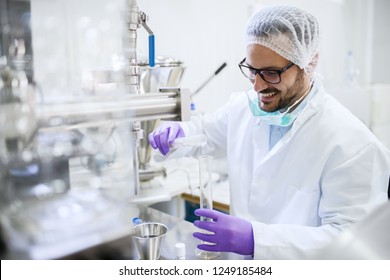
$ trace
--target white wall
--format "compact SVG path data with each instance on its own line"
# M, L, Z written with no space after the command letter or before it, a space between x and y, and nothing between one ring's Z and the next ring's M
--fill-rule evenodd
M360 85L365 86L371 82L370 77L372 73L365 73L371 66L369 59L372 51L370 47L377 47L367 40L373 37L370 29L373 24L373 16L369 14L374 6L373 2L385 0L284 0L212 0L140 0L139 5L150 17L149 23L156 35L156 54L168 55L181 59L186 64L187 69L182 81L182 86L194 90L215 71L220 64L226 60L229 66L194 98L199 110L207 112L214 110L226 101L231 92L248 88L250 84L241 75L237 66L238 62L245 56L245 44L244 40L245 26L252 13L265 5L286 4L295 5L311 12L317 17L320 24L321 33L320 61L318 70L324 77L324 83L334 88L342 85L344 81L346 58L347 51L351 50L355 57L357 67L360 69L359 80ZM140 48L147 50L146 32L144 38L140 40ZM390 42L388 37L382 36L381 40L386 40Z
M225 61L229 65L217 76L194 98L199 110L207 112L212 111L224 103L232 92L247 89L250 85L240 72L237 65L245 55L245 26L251 15L260 8L267 5L284 4L296 5L313 13L319 20L321 32L320 60L318 70L324 77L325 84L336 88L343 85L347 50L353 51L357 67L360 71L359 84L364 87L374 82L390 83L386 68L390 61L387 51L390 47L390 38L386 34L386 28L390 26L387 14L390 2L385 0L221 0L138 0L138 5L149 17L149 24L156 37L156 54L175 57L183 61L187 67L181 85L194 91ZM70 84L80 88L87 72L111 67L116 56L122 55L120 47L123 34L125 6L128 0L86 0L82 1L72 0L32 0L32 23L36 79L57 86ZM147 53L147 32L141 28L138 33L138 45L139 57Z
M372 58L370 70L372 70L371 78L371 82L373 83L390 84L390 75L389 71L390 59L389 51L390 47L390 33L389 29L390 25L390 19L389 15L390 11L390 1L386 0L375 0L375 4L373 10L374 15L373 18L373 32L372 43L374 50L372 54Z
M321 35L320 58L318 71L324 78L324 82L329 92L341 101L369 125L372 120L365 117L371 115L370 98L373 84L390 84L390 76L387 70L390 60L387 49L390 49L390 39L388 35L390 1L384 0L138 0L138 5L149 17L148 24L156 36L156 55L172 56L183 61L186 67L181 86L194 91L215 72L222 63L226 62L228 66L217 76L193 99L199 112L212 112L226 102L231 93L249 88L250 84L241 74L237 65L245 55L245 26L251 15L260 8L268 5L283 4L295 5L311 12L318 18ZM116 57L123 55L121 41L123 39L125 6L128 0L83 0L32 0L32 29L34 49L34 70L38 81L44 86L49 85L58 92L61 86L76 89L84 86L90 72L96 70L109 69L113 67ZM349 50L353 52L359 75L355 99L353 87L346 88L344 81L345 77L346 55ZM148 33L141 28L138 33L138 58L147 55ZM390 134L384 130L381 134Z
M383 106L390 95L390 86L382 85L379 95L376 84L390 84L390 76L387 70L390 60L388 53L390 46L390 37L388 36L390 1L382 0L232 0L140 0L139 5L150 17L150 25L156 35L156 50L158 54L169 55L182 60L188 66L182 81L182 86L194 90L215 71L222 62L227 61L228 67L211 81L194 99L198 110L202 112L211 112L226 102L231 92L247 89L251 85L241 74L237 66L238 62L245 56L245 46L244 37L246 24L252 14L263 6L280 4L295 5L315 14L320 24L320 59L317 71L323 76L323 81L329 93L338 99L369 127L390 147L390 130L387 124L386 114L378 113L384 110ZM353 86L346 84L347 51L352 51L357 71L357 83ZM140 40L140 48L147 50L146 33L144 39Z
M249 17L251 12L248 5L252 1L212 0L139 0L139 7L149 15L149 24L156 36L156 53L162 55L178 58L185 63L186 69L182 81L182 86L194 91L224 62L227 62L227 67L206 86L194 99L200 111L210 111L214 110L226 101L230 93L250 86L245 78L241 76L239 69L237 65L245 55L244 34L245 24ZM146 31L142 41L142 32L140 32L140 49L147 50Z

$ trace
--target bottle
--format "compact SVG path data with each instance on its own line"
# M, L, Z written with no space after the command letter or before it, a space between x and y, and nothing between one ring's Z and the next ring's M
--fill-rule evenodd
M186 247L184 243L176 243L175 246L176 259L179 260L185 260L186 258Z
M346 62L345 77L345 81L347 86L353 86L353 87L357 86L357 77L359 73L358 68L357 70L355 59L353 54L351 50L350 49L347 53Z
M207 139L206 135L202 134L197 134L199 135L190 136L186 137L176 138L174 142L172 143L171 147L175 149L186 146L205 146L207 143Z
M135 219L134 217L132 221L133 225L134 226L144 223L143 222L143 220L137 217L135 217Z
M158 153L154 156L154 160L157 162L161 162L165 160L165 159L173 154L175 156L170 158L179 158L185 156L186 154L189 150L190 149L194 147L204 147L207 143L207 139L206 135L202 134L197 135L190 136L178 138L177 137L174 141L170 146L170 150L167 155L164 156L159 153Z

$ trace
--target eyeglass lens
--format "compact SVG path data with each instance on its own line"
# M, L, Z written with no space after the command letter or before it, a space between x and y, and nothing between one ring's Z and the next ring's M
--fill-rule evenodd
M246 73L243 74L249 78L249 79L254 80L256 75L256 73L258 73L264 81L271 83L279 83L280 81L280 75L278 71L270 70L265 70L257 71L257 70L245 67L243 67L246 72Z

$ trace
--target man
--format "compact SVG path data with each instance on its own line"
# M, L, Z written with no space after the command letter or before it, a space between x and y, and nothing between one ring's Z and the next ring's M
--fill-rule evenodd
M227 156L231 196L229 216L214 210L196 209L195 215L212 218L214 222L196 221L194 226L210 231L210 234L194 233L195 237L213 244L200 244L198 248L210 251L223 251L252 256L257 259L300 259L313 257L339 233L345 228L364 217L370 210L387 201L387 187L390 170L390 153L360 121L325 91L314 73L318 58L319 29L317 21L310 13L294 7L281 6L262 9L252 17L247 26L247 43L246 56L239 65L242 72L252 83L254 89L233 96L226 105L214 113L187 123L171 122L165 123L149 135L150 144L164 154L168 153L170 144L177 138L203 133L208 137L207 146L190 151L192 155L207 154L215 156Z

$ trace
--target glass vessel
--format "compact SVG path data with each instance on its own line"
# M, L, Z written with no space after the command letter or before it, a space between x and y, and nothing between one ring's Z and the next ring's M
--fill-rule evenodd
M199 181L200 203L200 208L213 209L212 192L212 174L211 169L212 157L208 155L200 155L199 158ZM212 259L217 258L221 254L218 252L213 252L201 250L197 248L195 250L195 255L201 259ZM212 219L204 217L200 217L201 221L209 221ZM204 241L200 241L205 244L211 244Z

